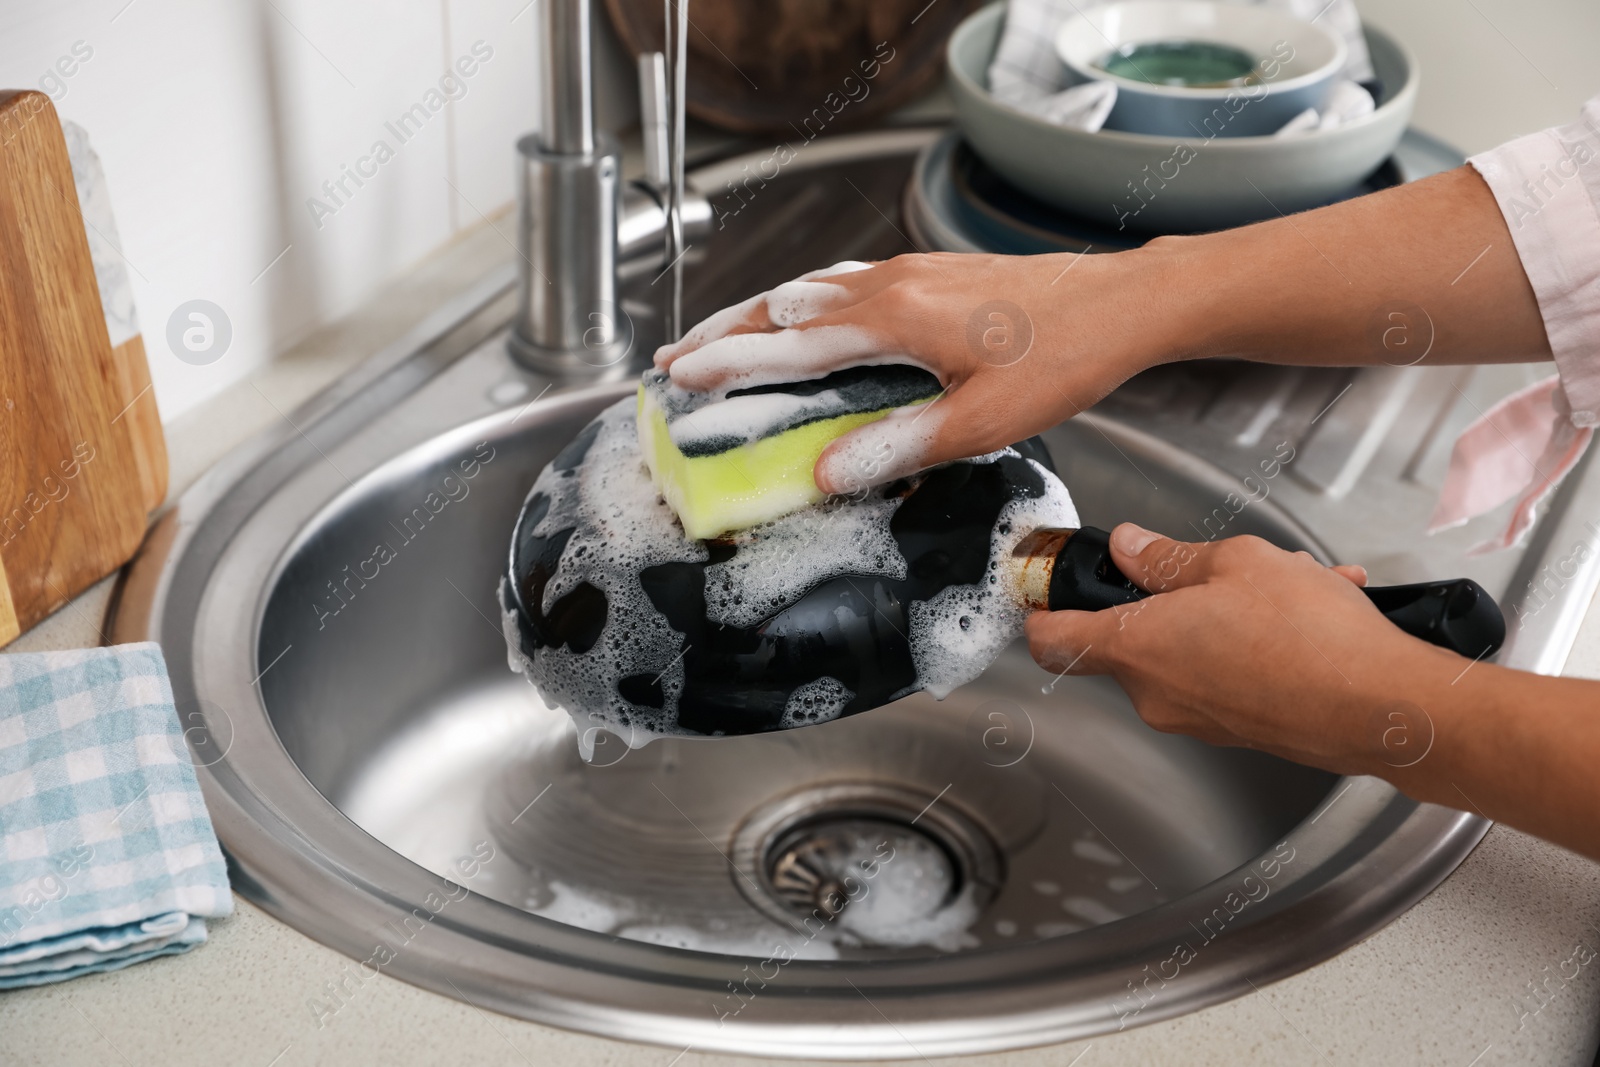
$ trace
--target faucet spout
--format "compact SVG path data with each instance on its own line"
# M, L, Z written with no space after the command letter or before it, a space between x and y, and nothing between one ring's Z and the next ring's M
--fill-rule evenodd
M592 0L538 0L540 8L540 87L541 91L539 140L542 147L549 153L584 156L593 153L595 146L595 125L592 56Z
M712 228L712 208L705 195L683 186L683 33L688 26L682 0L677 0L677 44L670 84L661 54L641 56L642 107L649 164L644 178L623 189L620 150L614 137L596 127L593 56L593 0L538 0L540 119L538 129L518 140L518 203L519 301L506 347L517 361L533 369L567 377L598 377L622 364L634 346L635 326L618 301L618 266L640 267L648 260L674 273L663 316L667 339L676 339L680 330L683 260L691 242L705 238Z

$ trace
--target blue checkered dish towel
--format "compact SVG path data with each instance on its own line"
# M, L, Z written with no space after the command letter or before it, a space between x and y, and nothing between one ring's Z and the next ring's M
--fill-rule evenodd
M82 974L119 969L152 957L183 952L206 940L205 919L227 916L233 908L225 868L180 727L160 646L147 643L65 652L0 655L0 989L62 981Z

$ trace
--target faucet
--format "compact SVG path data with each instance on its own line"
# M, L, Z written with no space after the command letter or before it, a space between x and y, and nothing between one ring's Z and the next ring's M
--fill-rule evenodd
M615 136L596 127L594 102L592 0L538 0L540 117L538 129L516 141L519 163L518 199L519 303L507 344L514 358L533 369L570 376L596 375L623 362L635 341L634 323L619 301L618 268L639 263L678 270L689 239L710 231L711 209L706 198L689 190L679 193L674 211L674 189L682 190L682 77L670 101L677 121L669 136L667 80L660 52L640 56L641 126L645 138L646 176L628 184L621 179L621 151ZM669 340L678 330L680 276L675 276L664 313Z

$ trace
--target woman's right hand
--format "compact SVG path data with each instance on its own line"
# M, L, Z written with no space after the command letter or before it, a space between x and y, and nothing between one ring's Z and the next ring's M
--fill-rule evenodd
M1162 256L1149 249L1112 255L905 255L878 264L846 263L808 274L712 316L655 355L655 362L681 387L710 392L815 378L852 365L914 364L935 374L945 390L933 403L908 407L839 438L820 456L813 475L823 492L841 493L892 480L942 462L989 453L1047 429L1093 405L1129 376L1177 354L1176 331L1162 331L1180 287L1160 284Z
M1215 745L1253 748L1337 773L1393 776L1407 756L1386 745L1406 731L1392 731L1385 713L1395 710L1420 733L1430 714L1445 722L1451 683L1471 662L1399 631L1359 590L1368 577L1361 566L1324 567L1306 552L1288 552L1250 535L1202 543L1178 542L1127 523L1110 533L1111 561L1151 596L1130 605L1102 611L1036 612L1025 625L1032 655L1046 670L1115 676L1146 723L1160 731L1185 733Z

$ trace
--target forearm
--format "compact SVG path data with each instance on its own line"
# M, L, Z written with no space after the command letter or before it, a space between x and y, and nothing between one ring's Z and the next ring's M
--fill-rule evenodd
M950 459L979 455L1044 430L1093 406L1128 378L1156 364L1209 356L1232 356L1266 362L1336 365L1533 361L1552 358L1538 305L1493 195L1475 171L1464 169L1302 214L1211 235L1156 239L1140 249L1109 255L907 255L875 265L844 264L803 277L715 315L654 357L680 388L708 391L761 381L782 382L894 358L928 369L946 386L938 401L911 417L878 420L838 439L817 462L816 483L827 493L859 481L859 455L888 453L894 460L876 465L876 480L888 481Z
M1445 174L1316 210L1216 234L1158 240L1136 253L1170 298L1160 306L1149 344L1161 360L1231 355L1261 362L1325 365L1464 363L1538 361L1552 358L1538 306L1492 192L1473 169L1463 167Z
M1600 682L1539 676L1480 663L1461 673L1462 660L1431 655L1412 672L1412 680L1376 711L1370 733L1375 743L1366 771L1382 776L1413 797L1485 815L1592 857L1600 855ZM1382 731L1399 729L1386 738Z
M1538 305L1499 208L1477 172L1465 167L1424 181L1299 215L1205 237L1156 244L1176 287L1193 278L1177 351L1182 356L1233 355L1266 362L1317 364L1479 363L1547 360L1552 357ZM1374 708L1364 734L1377 750L1365 768L1420 799L1482 814L1600 858L1600 683L1545 677L1462 660L1429 649Z

